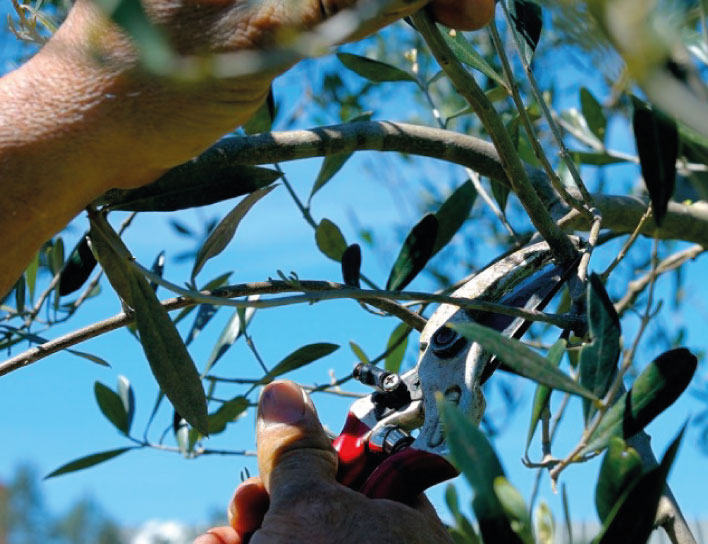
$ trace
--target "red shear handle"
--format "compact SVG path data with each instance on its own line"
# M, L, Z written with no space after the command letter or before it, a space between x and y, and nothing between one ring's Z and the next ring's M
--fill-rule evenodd
M333 442L333 447L338 452L339 462L337 476L337 480L344 485L353 489L358 489L374 469L377 461L368 452L363 437L370 431L370 427L357 418L353 413L349 412L344 427L339 435Z
M409 447L398 452L387 458L373 471L360 490L366 496L376 499L390 499L406 504L410 504L424 491L432 486L457 476L459 472L445 459L439 455Z

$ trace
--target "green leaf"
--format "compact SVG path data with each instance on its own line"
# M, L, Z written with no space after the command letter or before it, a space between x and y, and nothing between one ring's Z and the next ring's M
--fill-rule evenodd
M580 353L580 383L594 394L597 398L603 398L609 389L617 370L617 362L621 351L620 342L621 331L619 318L599 276L591 273L587 295L587 318L592 341L588 344L584 345ZM590 401L583 401L583 409L586 423L590 420L595 410Z
M386 286L386 290L400 290L406 287L426 265L428 261L433 255L437 238L438 226L438 220L436 215L428 213L412 229L405 240L390 273Z
M234 236L241 221L253 206L256 203L275 188L275 186L270 186L259 189L250 194L240 201L217 225L203 244L199 250L196 258L191 276L193 280L207 261L222 252Z
M266 99L260 107L242 127L247 135L270 132L275 115L275 103L272 84L271 85Z
M199 374L176 328L143 276L133 272L131 279L132 296L137 328L142 346L153 373L160 387L175 408L187 422L203 435L208 435L207 403Z
M593 142L595 147L602 147L602 143L591 131L584 116L575 108L571 108L561 113L561 118L573 128L577 132L581 134L584 138ZM576 152L581 154L584 152ZM590 156L591 154L586 155Z
M90 241L90 247L105 273L109 281L116 292L129 306L134 307L132 303L132 270L127 261L132 258L128 250L120 238L107 221L103 213L89 215L90 225L89 237Z
M506 96L508 96L507 83L503 77L492 68L487 62L476 50L473 46L464 36L462 32L456 31L454 36L450 36L450 30L442 25L438 24L438 28L445 41L459 61L477 70L495 82L503 88Z
M527 439L525 449L528 450L536 428L541 416L548 407L552 389L544 385L539 384L536 388L533 401L531 418L527 435ZM557 368L559 366L565 351L566 341L561 338L553 344L549 350L547 356L548 363Z
M150 270L160 278L162 278L164 273L165 257L165 251L163 250L158 253L151 266ZM159 286L157 282L150 280L149 283L152 289L156 292Z
M514 0L510 3L509 10L511 19L514 27L520 39L521 48L520 53L525 60L526 64L530 64L535 50L540 38L542 27L542 14L541 7L537 4L529 0Z
M128 415L126 411L121 397L115 392L96 380L94 384L94 392L96 400L102 413L120 432L126 435L129 433Z
M387 343L386 351L392 350L385 358L384 369L390 372L398 373L407 348L409 335L412 330L409 326L404 323L400 323L391 334Z
M335 176L353 154L350 151L345 153L338 153L327 155L324 159L321 168L310 192L309 200L329 181Z
M588 445L581 451L579 455L602 450L612 437L630 438L640 431L659 414L674 402L686 388L694 375L697 365L697 358L684 347L665 352L651 362L636 379L629 392L624 393L606 413L596 430L590 437Z
M338 58L342 64L359 75L374 83L404 81L416 82L416 77L405 71L385 63L354 54L346 53L337 53Z
M28 265L25 271L25 276L26 282L29 292L30 301L34 303L34 297L36 284L36 280L39 267L39 252L35 252L34 256Z
M499 207L502 213L505 213L505 209L508 201L508 197L510 193L510 188L503 184L493 180L490 180L490 183L493 196Z
M576 163L594 166L603 166L622 163L629 162L630 158L628 157L624 157L614 156L604 152L592 152L573 150L569 150L569 152Z
M613 544L619 542L647 542L654 528L654 520L658 505L666 484L666 480L686 428L685 424L678 435L670 445L658 466L647 471L625 494L615 506L606 519L601 532L594 542L601 544Z
M635 139L643 178L651 200L656 225L660 226L667 211L668 203L674 192L676 177L676 160L678 156L678 129L674 120L659 112L652 109L646 104L638 100L634 100L633 126Z
M64 265L64 256L65 258L64 244L62 238L58 237L54 242L52 246L51 255L50 268L54 276L61 271Z
M26 293L26 281L23 273L18 279L15 285L15 297L16 309L18 313L22 313L25 307Z
M245 319L242 320L241 315L238 308L234 310L233 314L225 326L212 350L203 372L201 376L206 376L217 362L235 342L242 334L245 329L252 319L256 309L251 307L245 309ZM248 300L254 300L258 298L258 295L248 297Z
M494 491L501 505L504 512L509 520L512 530L517 534L524 544L534 544L534 540L531 521L524 499L517 489L513 487L509 481L503 476L496 476L493 482Z
M347 248L347 243L339 228L333 222L328 219L324 218L320 222L316 230L315 235L317 246L324 255L340 263L343 255Z
M129 380L124 375L119 375L117 383L117 392L120 398L127 416L127 429L126 434L128 434L132 425L135 411L135 400L133 390Z
M475 531L473 526L461 511L459 507L459 500L455 486L449 483L446 487L444 497L446 503L455 520L456 526L454 529L460 537L459 541L465 544L480 544L479 538Z
M224 431L227 424L233 421L245 411L248 407L248 399L243 396L238 396L224 403L215 413L209 415L209 433L213 435Z
M188 346L206 326L214 316L220 308L211 304L201 304L194 321L185 340L185 344Z
M88 231L80 239L72 251L62 269L59 281L59 293L61 297L72 293L79 289L88 279L96 266L97 262L88 244Z
M433 255L445 247L469 217L477 195L477 191L471 181L467 180L450 195L440 207L435 215L438 221L437 233L433 251Z
M505 365L518 374L555 389L578 395L592 400L596 400L592 393L574 381L568 376L554 366L546 359L517 340L511 339L490 328L469 322L467 323L451 323L449 326L470 340L478 343L486 350L497 356Z
M315 343L300 347L282 360L276 365L259 381L257 385L263 385L271 382L276 378L286 373L299 368L328 355L337 350L340 346L329 343Z
M124 447L90 455L75 460L63 465L54 471L47 475L44 479L47 479L79 470L85 469L116 457L130 450L135 449L135 447Z
M360 270L362 261L360 245L356 244L351 244L343 253L341 262L342 266L342 276L345 284L358 288L360 287Z
M350 341L349 344L352 351L360 362L366 363L370 363L370 359L359 345L352 341Z
M202 291L209 291L214 290L226 284L232 273L231 271L226 273L222 274L206 283L206 284L198 290ZM173 322L175 325L188 316L193 311L198 307L196 306L188 306L190 307L183 308L174 319Z
M606 132L607 120L604 114L602 107L589 90L585 87L581 87L580 92L580 100L582 113L586 120L589 128L592 132L600 141L604 141Z
M234 138L225 138L194 159L169 171L153 183L139 188L130 190L114 189L104 194L96 203L108 206L111 210L164 212L191 208L211 204L253 192L270 185L282 176L280 172L264 168L233 163L228 152Z
M610 441L601 466L595 493L595 504L600 519L603 523L623 495L642 475L642 462L638 453L632 448L627 446L626 442L618 437L614 437Z
M502 506L494 490L494 479L504 475L504 471L492 447L482 432L466 418L458 408L445 401L440 392L437 397L439 411L444 427L451 461L463 474L474 491L473 508L479 525L483 540L487 542L511 543L520 541L511 528Z

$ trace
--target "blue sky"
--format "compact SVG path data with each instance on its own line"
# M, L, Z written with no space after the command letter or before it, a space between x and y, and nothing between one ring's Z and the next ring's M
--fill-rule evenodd
M0 379L0 430L4 438L0 466L0 480L9 479L18 463L34 463L43 475L73 458L129 444L101 415L94 401L93 384L96 379L114 388L118 373L128 377L136 390L137 406L134 428L141 435L157 390L139 345L127 331L115 331L80 346L110 361L112 369L102 368L67 354L58 354ZM133 526L151 518L176 519L189 523L203 523L212 508L224 509L244 467L256 473L254 458L208 456L190 462L170 453L142 449L91 469L47 481L41 485L52 508L63 509L80 496L93 495L118 522ZM357 240L350 212L380 235L382 253L364 252L365 271L383 284L403 233L420 217L411 204L420 193L419 179L442 180L450 188L464 179L461 172L431 161L418 162L412 167L401 167L392 156L362 152L349 162L339 176L314 198L313 214L318 220L325 216L339 224L350 243ZM381 351L397 322L363 313L354 301L342 301L256 312L251 331L263 358L271 365L304 343L333 342L343 346L335 353L290 377L303 383L324 383L331 368L339 377L349 372L355 359L347 344L353 340L372 356ZM207 265L199 277L204 280L233 269L232 283L276 277L276 270L296 271L302 279L340 279L339 266L317 252L312 231L304 222L282 186L253 208L226 251ZM189 268L169 260L186 246L169 226L165 214L140 214L124 239L141 263L149 265L160 250L168 252L166 277L178 284L189 276ZM669 481L688 517L705 517L708 507L708 472L701 469L706 459L695 446L697 430L691 427ZM495 442L510 480L527 496L535 474L521 465L529 402L534 389L520 380L512 381L523 397L518 415ZM702 285L708 269L702 260L687 273L684 286L693 299L679 314L666 313L666 322L673 327L681 321L688 325L687 347L706 349L704 327L708 314ZM598 462L568 469L562 478L569 488L573 518L594 519L593 488ZM654 439L655 451L660 455L686 419L698 412L702 406L688 394L648 428ZM52 337L119 312L118 301L106 287L103 295L87 303L74 320L51 331ZM254 423L252 410L246 417L230 426L227 432L209 441L210 448L252 449ZM217 374L260 378L258 365L241 341L220 361ZM314 400L324 423L335 432L341 427L350 401L321 393ZM232 310L223 307L207 330L189 348L198 365L203 364ZM290 181L305 198L321 163L313 159L284 165ZM275 95L286 112L301 96L303 72L292 72L277 81ZM575 402L566 417L566 430L553 451L568 452L580 435L572 430L579 416L579 403ZM176 216L194 227L208 217L223 216L234 203L229 201L204 211L185 211ZM390 118L405 118L411 103L404 97L393 106L384 93L378 109ZM621 192L632 177L626 168L612 168L607 192ZM369 175L373 168L401 174L396 191L385 190L379 178ZM560 501L543 478L540 492L560 518ZM63 237L70 248L87 223L80 217ZM164 404L153 428L153 438L171 421L171 412ZM568 67L569 103L577 96L577 82L583 74ZM612 146L627 151L634 151L624 132L617 129ZM599 252L592 266L601 271L613 251ZM659 296L669 297L672 279L668 276L659 282ZM644 347L640 360L647 362L658 354L656 348ZM336 62L330 57L310 63L307 69L317 71L323 64ZM630 339L637 320L627 319L625 334ZM239 392L224 386L217 395L227 398ZM410 342L406 363L412 365L416 342ZM2 55L14 54L1 33ZM410 287L429 288L424 277ZM610 284L610 292L617 297L622 286ZM439 489L432 494L435 503L441 505ZM307 127L312 121L304 116L300 124Z

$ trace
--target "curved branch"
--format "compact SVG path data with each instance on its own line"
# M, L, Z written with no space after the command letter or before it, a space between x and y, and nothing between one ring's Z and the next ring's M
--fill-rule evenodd
M446 130L390 121L374 121L338 124L306 130L264 133L257 135L225 138L215 145L236 164L263 164L368 150L413 154L442 160L470 168L511 188L498 154L491 143L478 138ZM671 201L662 226L656 233L660 239L675 239L693 242L708 247L708 205L697 203L688 206ZM638 197L609 195L594 193L592 197L603 218L603 228L618 232L632 233L646 209L646 202ZM554 217L559 218L568 210L553 189L542 170L527 166L531 182L545 205ZM567 229L589 230L592 224L576 212L571 212L561 219L560 226ZM642 234L654 236L656 227L654 221L647 221L641 230ZM572 190L570 194L580 194Z

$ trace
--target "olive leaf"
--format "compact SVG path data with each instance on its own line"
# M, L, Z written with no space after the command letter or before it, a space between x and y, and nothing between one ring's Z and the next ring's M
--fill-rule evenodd
M391 334L388 340L386 348L388 354L385 359L384 366L385 370L395 373L399 372L401 364L407 348L409 335L412 330L409 326L404 323L399 323Z
M337 225L328 219L324 218L320 222L315 232L315 238L318 247L323 254L333 260L340 262L348 246L345 239Z
M529 447L538 423L545 410L548 408L552 389L544 385L537 385L533 400L531 418L527 435L526 445L525 447L527 452ZM566 342L562 337L552 345L548 352L547 357L548 362L555 367L559 366L565 352Z
M128 414L121 398L118 394L97 380L94 384L94 392L96 400L102 413L120 432L126 435L129 433L129 429Z
M359 244L352 244L343 252L341 263L343 280L345 284L358 288L360 287L360 270L362 261L361 250Z
M340 346L329 343L315 343L300 347L287 356L272 368L256 385L261 385L269 383L279 376L299 368L328 355L337 350Z
M542 27L542 14L541 7L537 4L529 0L514 0L510 3L509 10L511 19L514 27L520 38L520 52L526 63L530 64L535 50L540 38Z
M462 32L456 31L452 37L450 31L442 25L438 24L438 28L448 46L459 61L477 70L501 86L505 96L508 96L507 83L504 79L475 49L471 43L465 38Z
M471 181L467 180L462 184L448 197L435 214L438 221L436 238L433 250L433 255L446 246L468 218L477 196L477 192Z
M592 132L600 141L604 141L606 132L607 120L601 105L589 90L585 87L581 87L580 92L580 100L582 113L586 120L588 126Z
M614 437L610 441L602 462L595 492L595 504L600 520L604 522L608 517L611 511L625 493L642 475L642 461L637 451L627 445L625 441L618 437Z
M634 134L643 178L651 200L656 225L660 226L666 214L669 202L674 192L676 177L676 160L678 156L679 146L678 129L674 120L661 113L650 108L647 104L635 99L634 103L633 124Z
M452 323L448 325L471 341L479 343L483 348L497 356L505 365L516 373L546 386L593 400L597 400L595 396L553 365L546 359L517 340L507 338L495 330L475 323L468 322L466 323Z
M191 276L193 280L208 260L219 254L223 251L234 236L241 221L254 205L261 199L273 190L276 186L270 186L259 189L253 192L240 201L217 225L200 248L195 260Z
M342 64L359 75L374 83L404 81L416 82L416 77L407 72L389 64L358 55L347 53L337 53L338 58Z
M483 540L487 542L495 542L516 543L521 541L512 529L508 518L494 488L495 478L505 476L500 462L491 445L481 431L467 419L457 407L445 401L441 393L437 395L438 410L441 416L445 432L450 457L453 463L463 474L473 489L474 497L472 504L479 525Z
M75 460L63 465L44 477L46 479L91 467L103 462L114 458L126 452L137 448L137 446L125 447L89 455Z
M59 282L59 293L61 297L72 293L79 289L88 279L96 266L97 262L88 244L88 231L80 239L72 250L61 271Z
M429 213L424 216L411 230L404 242L390 273L386 286L387 290L401 290L407 286L425 266L434 253L438 229L438 220L435 215Z
M603 398L607 392L616 373L617 362L620 354L620 320L599 276L591 273L587 295L587 316L592 342L583 346L580 355L580 383L593 393L597 398ZM594 412L594 406L588 401L584 399L583 408L586 423L591 418Z
M684 347L665 352L651 362L635 380L630 390L622 395L608 410L597 428L589 438L589 444L578 454L583 455L603 449L613 437L630 438L640 431L659 414L674 402L686 388L694 375L697 365L697 358Z

